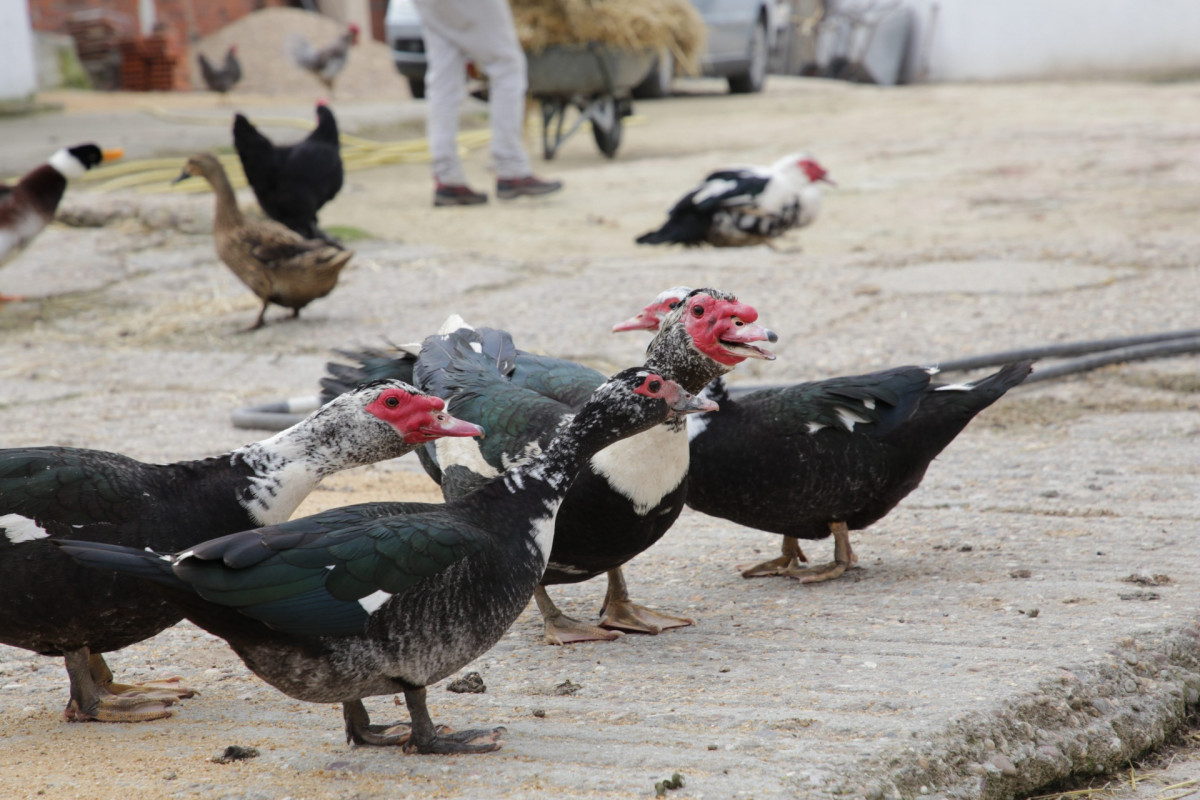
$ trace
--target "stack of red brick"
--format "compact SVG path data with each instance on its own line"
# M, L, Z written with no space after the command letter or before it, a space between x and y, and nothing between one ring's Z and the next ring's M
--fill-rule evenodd
M179 59L167 37L160 33L124 40L120 43L121 59L121 88L130 91L171 91L175 84L175 67Z

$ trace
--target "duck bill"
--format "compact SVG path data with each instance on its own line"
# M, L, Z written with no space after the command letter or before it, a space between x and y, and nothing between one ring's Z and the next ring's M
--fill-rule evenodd
M186 180L192 176L185 168L179 176L171 181L171 185L174 185Z
M680 387L678 395L670 406L673 416L681 416L691 414L719 411L719 406L716 402L688 392Z
M775 356L771 351L765 348L756 346L752 343L765 341L774 343L779 340L776 333L756 323L749 323L729 327L719 338L722 347L731 354L744 358L755 358L765 360L775 360Z
M659 321L656 315L643 311L637 315L613 326L612 332L623 332L641 330L657 331L659 327Z
M426 433L432 438L445 437L485 437L485 430L478 425L457 418L447 414L444 419L439 420L438 423L426 429Z
M120 148L102 149L102 163L106 163L120 159L124 156L124 150Z

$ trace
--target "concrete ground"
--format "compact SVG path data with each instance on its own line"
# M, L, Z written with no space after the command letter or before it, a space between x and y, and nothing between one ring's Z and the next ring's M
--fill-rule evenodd
M263 434L231 427L231 410L313 391L332 348L420 339L450 313L511 330L519 344L614 369L636 363L645 340L606 332L665 287L683 283L735 290L780 336L777 362L739 367L741 382L797 381L1045 343L1195 327L1200 159L1200 84L1044 84L883 88L776 78L761 97L728 97L701 80L672 100L640 104L615 162L601 158L584 131L538 172L566 180L562 194L471 209L431 209L427 166L407 163L353 173L321 222L366 232L337 290L292 321L242 335L258 304L212 255L210 197L71 189L66 208L76 220L121 211L103 228L54 227L0 273L0 290L35 298L0 308L0 446L58 444L104 448L159 462L215 454ZM635 601L695 617L696 627L559 649L543 646L536 613L527 611L496 648L472 664L488 685L484 695L429 692L435 720L456 726L507 725L505 748L487 756L426 758L345 746L337 708L292 702L251 675L222 643L186 623L111 657L119 679L177 672L202 691L170 720L126 727L62 723L66 684L59 663L0 646L0 786L7 797L654 797L656 781L683 774L672 798L895 797L1008 798L1127 766L1179 728L1200 699L1200 455L1200 359L1194 356L1133 364L1017 389L982 415L935 461L921 487L884 521L853 537L861 568L820 586L740 578L734 566L773 555L780 539L691 512L626 570ZM631 242L707 169L737 162L765 163L793 149L810 149L838 181L816 223L773 250L652 250ZM115 96L106 109L0 121L0 172L17 174L59 143L94 138L142 157L224 145L229 108L180 97L169 122ZM432 485L404 459L336 476L301 511L380 497L431 497ZM420 104L337 106L348 132L410 131ZM597 581L553 591L568 614L594 615L604 590ZM311 113L306 105L233 99L250 114ZM258 759L220 766L209 760L232 743L259 749ZM472 181L487 186L486 152L466 156ZM387 697L369 703L377 720L403 715ZM1101 796L1171 797L1142 784ZM1183 749L1175 766L1200 776L1193 750ZM824 561L828 541L805 550Z

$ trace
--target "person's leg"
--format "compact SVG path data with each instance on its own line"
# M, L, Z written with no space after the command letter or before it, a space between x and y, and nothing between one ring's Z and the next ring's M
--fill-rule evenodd
M422 20L422 30L428 61L426 78L427 118L427 135L433 161L432 166L433 175L439 185L466 185L466 180L459 157L457 139L460 108L466 94L466 56L452 38L454 31L443 22L440 16L445 0L417 2L417 8Z

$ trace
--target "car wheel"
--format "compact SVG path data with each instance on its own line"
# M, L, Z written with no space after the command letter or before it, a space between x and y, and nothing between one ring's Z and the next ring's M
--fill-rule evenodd
M425 81L423 77L408 77L407 79L412 97L415 99L423 99L425 96Z
M671 86L674 75L674 57L670 50L663 50L657 57L649 73L632 91L633 97L641 99L655 99L667 97L671 94Z
M755 28L750 42L749 61L746 71L737 75L729 75L728 80L731 93L756 93L762 91L765 83L769 57L765 24L761 22Z

